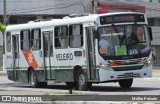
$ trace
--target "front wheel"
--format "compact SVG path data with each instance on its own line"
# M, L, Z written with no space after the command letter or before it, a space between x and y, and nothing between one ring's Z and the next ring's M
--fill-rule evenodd
M133 79L123 79L125 80L120 80L119 83L120 87L124 89L126 88L130 88L133 82Z

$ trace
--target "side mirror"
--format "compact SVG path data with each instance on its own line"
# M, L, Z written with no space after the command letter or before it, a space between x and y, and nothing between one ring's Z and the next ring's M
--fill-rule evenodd
M150 40L151 42L153 39L152 32L152 28L150 27L148 27L148 29Z
M93 29L94 40L95 39L99 39L100 37L99 32L97 30Z

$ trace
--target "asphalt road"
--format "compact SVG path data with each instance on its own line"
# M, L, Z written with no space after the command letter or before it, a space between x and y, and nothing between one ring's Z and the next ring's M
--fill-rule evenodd
M118 83L109 83L93 84L93 87L89 90L91 91L72 91L76 94L104 94L115 95L120 94L139 95L159 95L160 93L160 78L156 77L152 77L154 78L147 78L139 79L135 79L131 88L129 89L123 90L120 88ZM69 90L64 83L59 83L57 84L51 83L46 87L48 88L31 88L29 85L29 84L13 82L7 79L7 76L0 76L0 95L18 95L16 94L25 95L47 95L62 94L66 94L70 91Z
M79 91L73 90L73 96L78 95L116 95L158 95L159 97L160 93L160 72L158 71L159 72L154 71L153 73L153 77L152 78L148 78L134 79L134 81L132 87L129 89L123 89L123 90L120 88L118 83L109 83L93 84L93 87L88 91ZM69 94L69 90L64 83L57 83L59 84L49 83L49 85L45 88L32 88L28 85L30 84L23 83L19 83L8 80L7 76L6 75L2 75L1 77L0 75L0 95L58 95ZM103 104L118 103L116 102L108 102L102 103L100 104ZM160 67L159 66L155 66L154 69L160 69ZM62 102L57 104L66 104L66 101ZM83 102L79 103L80 102L75 102L81 104L83 104ZM117 104L124 104L124 102L120 103ZM87 104L92 104L88 102L89 103L84 102ZM99 103L100 102L95 102L95 104ZM68 102L68 104L70 104L71 102ZM74 102L72 102L74 104L76 103ZM150 104L154 104L154 101L153 103ZM50 102L51 104L53 103L51 102ZM87 97L89 96L85 96Z

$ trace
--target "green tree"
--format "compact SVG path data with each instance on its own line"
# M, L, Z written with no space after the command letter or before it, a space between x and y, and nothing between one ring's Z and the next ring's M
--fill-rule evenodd
M6 25L4 25L4 24L0 22L0 32L4 32L6 29Z

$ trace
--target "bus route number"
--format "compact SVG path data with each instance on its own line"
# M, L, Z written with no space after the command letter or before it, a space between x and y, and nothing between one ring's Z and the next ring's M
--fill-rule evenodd
M138 54L138 53L137 49L132 49L134 50L129 50L129 55L133 55Z

